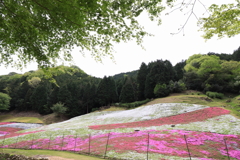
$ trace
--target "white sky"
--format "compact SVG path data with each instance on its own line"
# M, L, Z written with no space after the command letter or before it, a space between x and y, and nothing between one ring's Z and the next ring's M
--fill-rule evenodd
M202 33L198 31L197 22L196 18L192 16L185 27L185 33L184 37L182 32L176 35L169 34L172 33L177 32L180 25L184 24L187 18L187 15L183 16L185 12L176 11L167 16L163 12L162 17L162 25L158 26L156 22L152 22L148 19L146 15L142 15L139 19L140 20L140 24L144 26L147 31L155 35L154 37L148 37L144 38L143 44L146 50L144 50L134 42L122 43L114 45L115 53L113 53L115 58L115 63L108 58L104 58L102 63L96 62L87 52L84 58L77 50L77 49L72 52L74 63L78 66L88 74L97 77L109 76L120 73L125 72L131 71L139 69L142 62L144 62L147 64L152 61L159 59L168 60L174 65L182 60L188 59L191 55L200 53L205 54L209 52L221 53L225 53L232 54L234 50L238 49L240 40L240 35L231 38L227 38L219 39L215 37L210 40L206 41L201 37ZM24 73L30 70L37 70L37 65L32 63L25 68L21 71L13 68L6 68L0 65L0 75L4 75L10 72ZM199 3L197 3L195 11L197 16L201 16L204 11L203 6ZM221 3L227 0L213 0L209 1L203 0L201 1L206 5L213 3ZM228 0L227 2L233 2L233 0Z

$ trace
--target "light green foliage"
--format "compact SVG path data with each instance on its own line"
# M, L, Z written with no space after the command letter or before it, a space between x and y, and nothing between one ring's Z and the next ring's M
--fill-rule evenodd
M205 59L201 64L199 69L197 73L200 75L203 75L207 73L215 73L220 71L221 70L221 66L219 62L220 62L219 58L215 56L210 56L209 59Z
M212 92L208 91L207 93L206 91L206 95L211 98L214 98L223 99L224 94L216 92Z
M224 61L221 63L221 67L222 71L233 75L235 76L239 75L240 71L240 62L236 61Z
M156 20L160 23L161 22L159 16L164 7L162 7L161 0L154 0L146 1L140 0L130 1L114 0L110 1L102 0L59 0L55 1L49 0L42 1L34 0L21 0L15 1L11 0L7 1L0 1L0 24L1 32L0 37L1 41L0 48L0 63L7 65L15 65L20 68L24 65L32 61L36 61L42 67L50 67L58 60L72 60L71 53L70 53L75 46L80 48L80 52L82 53L86 50L90 50L94 58L99 61L105 56L110 55L113 49L112 44L117 42L134 40L140 45L144 36L149 35L137 21L137 17L144 11L148 12L150 20Z
M188 88L200 90L202 89L205 91L213 91L220 92L224 91L229 92L237 92L237 88L234 85L235 81L236 82L235 78L239 75L240 69L240 63L236 61L232 61L220 60L219 56L213 55L201 55L197 54L192 56L188 59L186 64L184 68L186 72L185 75L185 84L186 84Z
M0 92L0 110L8 110L9 106L10 108L10 103L11 97L7 94Z
M59 116L65 114L65 113L67 110L66 106L65 108L64 105L64 104L60 102L57 103L52 106L54 107L51 107L51 110Z
M167 85L165 84L157 84L154 89L154 95L157 97L163 97L168 96L170 92Z
M195 72L199 75L203 75L207 73L213 73L217 72L221 70L220 60L219 57L218 57L214 55L208 56L210 55L205 55L195 54L197 55L190 56L188 60L187 61L186 66L184 68L186 72L194 71Z
M40 84L41 80L39 77L33 77L29 80L28 81L29 86L33 87L34 88L35 88Z
M44 78L45 74L43 70L41 69L36 70L38 71L33 71L24 73L24 75L26 75L28 80L32 79L34 77L39 77L40 79Z
M232 37L240 33L240 4L239 0L236 0L236 3L234 4L225 4L218 6L220 5L213 4L209 7L210 15L209 17L200 19L199 24L201 26L201 30L205 32L206 33L202 36L206 39L209 39L216 35L220 38L225 37L223 36Z

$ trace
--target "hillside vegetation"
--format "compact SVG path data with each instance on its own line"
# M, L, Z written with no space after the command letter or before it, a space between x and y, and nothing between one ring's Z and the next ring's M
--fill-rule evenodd
M196 90L205 94L216 95L223 95L227 93L238 94L240 89L240 61L239 63L240 48L231 54L218 54L214 53L202 54L195 54L189 57L188 60L182 61L173 66L169 60L164 60L160 59L146 64L144 62L140 65L139 70L117 74L113 76L105 76L102 78L97 78L89 75L76 66L60 66L52 68L42 69L35 71L30 71L23 74L19 74L12 72L7 75L0 76L0 97L5 103L0 106L0 110L21 111L31 111L36 112L42 115L48 115L53 113L57 114L61 117L70 118L86 114L104 107L108 107L116 103L123 104L165 97L173 93L180 93L187 90ZM136 107L135 103L132 105L121 105L129 107ZM56 121L48 118L50 123ZM238 105L233 107L239 108Z

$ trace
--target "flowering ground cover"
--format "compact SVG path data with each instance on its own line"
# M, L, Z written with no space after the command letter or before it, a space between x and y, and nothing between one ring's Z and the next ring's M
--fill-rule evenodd
M0 127L0 133L3 134L3 133L8 134L16 132L21 130L23 130L19 128L5 127ZM0 136L0 138L1 138L1 137Z
M212 108L207 108L191 112L181 114L173 116L160 118L151 120L142 121L126 123L117 124L97 125L93 126L89 126L90 129L102 130L105 129L124 128L144 127L151 126L157 126L169 124L186 124L192 122L203 121L207 119L222 115L231 113L229 111L218 107L210 107Z
M189 157L189 153L187 149L186 142L184 136L185 134L191 156L197 158L202 158L206 157L210 159L227 159L227 151L224 139L225 139L227 143L228 151L229 156L233 158L240 159L240 135L225 135L216 133L206 132L189 131L179 130L148 130L144 131L141 131L129 133L114 133L94 135L89 137L69 136L71 135L64 136L60 136L52 139L46 138L42 138L29 140L25 141L21 141L7 145L1 147L8 148L26 148L26 145L30 149L40 149L63 150L83 152L87 153L90 152L93 154L104 155L106 151L106 143L108 140L108 145L107 152L113 150L117 153L120 154L127 152L135 152L140 153L139 159L143 159L147 152L150 154L159 154L164 157L172 156L185 158Z
M12 124L11 122L0 122L0 127L1 125Z
M88 153L111 157L126 159L139 160L149 159L153 160L162 159L189 159L189 155L193 159L207 160L228 159L228 155L230 159L240 159L240 120L230 115L228 110L217 107L211 107L198 105L178 104L163 104L151 105L137 108L132 110L111 112L96 112L77 117L64 122L38 127L38 128L23 130L7 135L0 140L0 146L7 148L42 149L57 150L64 150Z

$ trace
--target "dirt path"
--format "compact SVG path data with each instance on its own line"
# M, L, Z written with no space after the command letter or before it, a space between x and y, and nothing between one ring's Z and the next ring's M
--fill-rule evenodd
M50 160L74 160L76 159L71 159L59 157L55 156L50 156L52 157L46 157Z
M50 160L76 160L74 159L66 158L55 156L41 155L32 156L35 158L48 158Z

